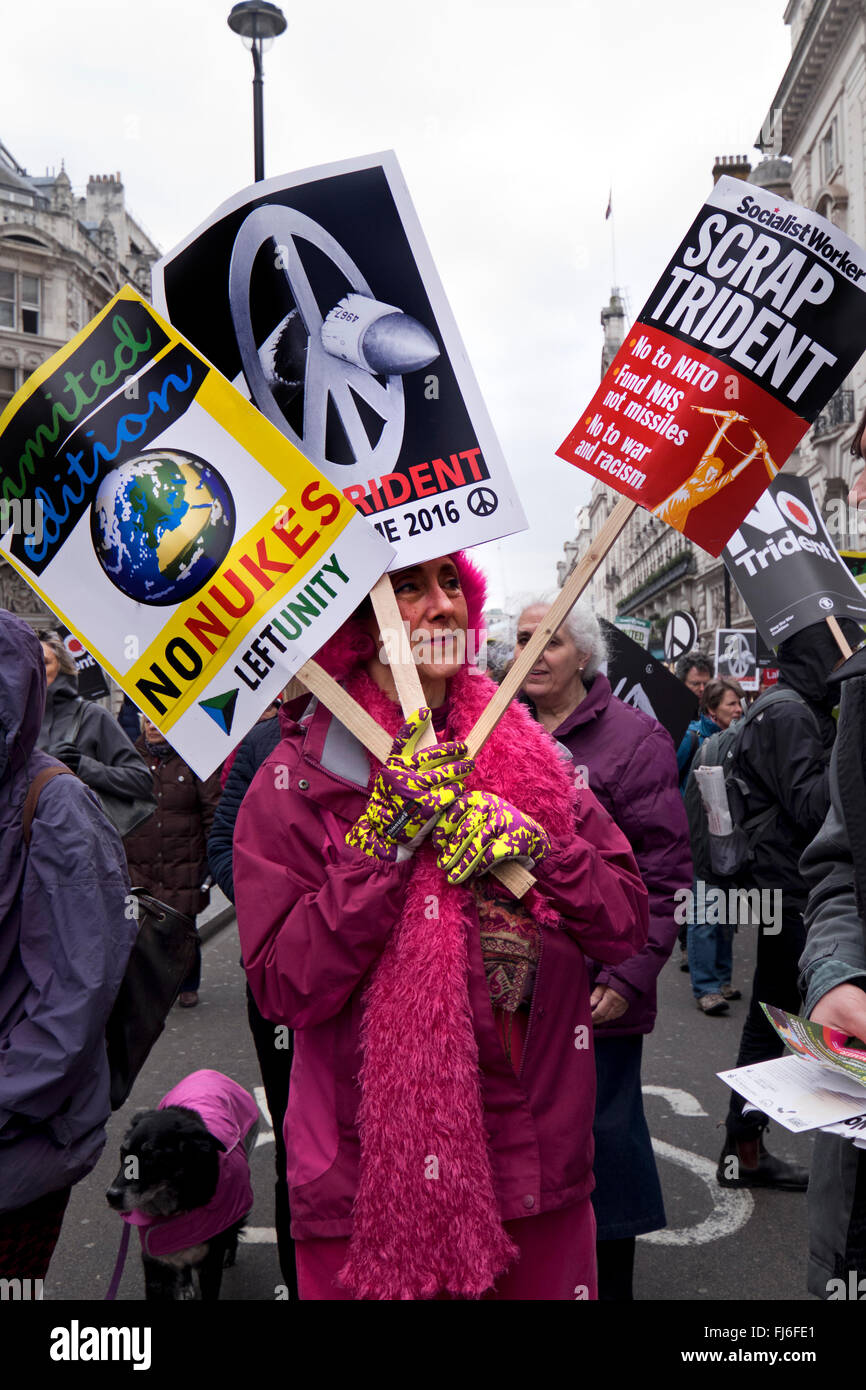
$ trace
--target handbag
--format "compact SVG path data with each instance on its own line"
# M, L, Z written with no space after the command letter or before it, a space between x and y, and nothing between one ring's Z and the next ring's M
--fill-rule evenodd
M143 1065L164 1028L166 1020L193 962L197 936L194 920L154 898L140 887L130 890L137 901L139 928L119 990L106 1025L106 1049L110 1075L110 1103L113 1111L124 1104ZM30 845L32 822L41 790L54 776L72 773L64 765L42 770L29 786L22 813L22 832L25 845Z
M90 790L94 793L100 802L103 812L123 839L148 818L156 808L157 803L155 798L136 798L131 800L90 786ZM85 702L81 700L69 739L76 746L85 710Z

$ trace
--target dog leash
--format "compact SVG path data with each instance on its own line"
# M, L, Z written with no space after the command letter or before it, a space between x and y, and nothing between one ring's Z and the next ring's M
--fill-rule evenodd
M123 1230L114 1271L104 1301L115 1300L125 1265L131 1231L130 1223L123 1222Z

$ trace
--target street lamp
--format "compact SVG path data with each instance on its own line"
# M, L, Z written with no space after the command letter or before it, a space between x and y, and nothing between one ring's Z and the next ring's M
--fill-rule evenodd
M264 179L263 95L263 73L262 54L287 27L287 21L278 6L261 0L246 0L233 6L227 21L230 28L241 37L244 46L251 49L254 67L253 90L255 182Z

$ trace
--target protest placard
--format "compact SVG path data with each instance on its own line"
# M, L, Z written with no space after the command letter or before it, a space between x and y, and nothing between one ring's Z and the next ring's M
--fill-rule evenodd
M698 714L698 703L694 694L646 650L632 639L618 626L601 619L600 623L608 646L609 654L605 672L616 697L655 718L670 734L675 746L679 745L689 723Z
M614 620L614 625L635 643L645 650L648 650L652 625L650 621L645 619L625 617L619 617Z
M230 199L153 268L154 303L297 446L395 547L395 569L525 529L526 522L395 156L390 152L298 172L251 186Z
M758 668L757 647L757 633L755 629L717 629L715 647L715 673L717 678L730 678L736 680L746 692L756 692L759 688L760 680Z
M557 453L642 506L716 556L866 347L866 253L830 221L758 187L727 176L719 180L658 282L588 407Z
M724 561L766 644L772 647L806 627L829 617L850 617L861 623L866 622L866 595L834 547L807 479L782 473L778 476L741 522L723 550Z
M767 645L759 630L757 633L757 664L760 672L761 671L775 666L776 660L774 651Z
M663 645L665 659L674 662L696 648L698 637L698 625L692 614L676 610L668 619L665 629Z
M77 637L60 623L58 630L63 643L76 665L78 692L83 699L95 700L108 696L110 692L103 670Z
M296 671L350 615L391 561L393 551L313 465L132 289L126 287L73 340L39 368L0 415L0 494L39 510L40 526L29 531L9 524L0 543L6 558L161 730L201 777L213 771Z

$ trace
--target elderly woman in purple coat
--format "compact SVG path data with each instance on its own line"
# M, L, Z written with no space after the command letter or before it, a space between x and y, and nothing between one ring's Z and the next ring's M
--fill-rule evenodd
M599 1300L631 1300L635 1237L666 1225L662 1196L642 1104L640 1076L643 1034L651 1032L656 1016L656 978L669 956L679 930L674 918L676 890L692 887L692 865L688 825L679 791L676 756L671 738L656 720L615 698L602 669L607 654L598 622L587 606L577 604L533 667L523 687L523 696L537 720L571 751L577 770L630 842L649 896L650 928L646 947L617 966L595 966L591 978L598 1091L594 1129L596 1186L593 1197L597 1223ZM550 608L550 601L536 600L523 610L517 622L517 652L525 645Z

